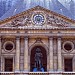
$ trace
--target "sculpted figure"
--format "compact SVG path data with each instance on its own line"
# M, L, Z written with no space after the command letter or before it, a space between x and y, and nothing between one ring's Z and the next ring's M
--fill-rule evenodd
M37 48L35 54L35 66L39 71L42 67L42 58L43 56L41 52L40 48Z

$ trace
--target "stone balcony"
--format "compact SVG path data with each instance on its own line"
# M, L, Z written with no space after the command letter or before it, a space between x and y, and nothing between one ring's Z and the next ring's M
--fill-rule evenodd
M50 72L52 73L46 72L30 72L26 73L22 72L15 72L17 73L13 72L0 72L0 75L75 75L75 72Z

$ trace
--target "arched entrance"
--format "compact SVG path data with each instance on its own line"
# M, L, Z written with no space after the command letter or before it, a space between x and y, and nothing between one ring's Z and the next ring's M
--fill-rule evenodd
M32 48L30 58L30 71L33 71L36 66L38 66L40 66L36 64L38 63L39 64L40 63L42 66L44 70L42 71L47 71L47 53L44 47L40 46L36 46ZM38 61L37 57L39 56L36 57L36 55L40 52L38 50L40 49L41 57L39 57L39 59L41 62ZM37 63L36 62L35 58L36 60L37 58Z

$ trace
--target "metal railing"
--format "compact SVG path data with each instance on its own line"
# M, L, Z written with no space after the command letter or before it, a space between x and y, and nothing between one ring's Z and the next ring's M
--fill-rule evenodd
M29 73L21 72L0 72L0 75L75 75L75 72L27 72Z

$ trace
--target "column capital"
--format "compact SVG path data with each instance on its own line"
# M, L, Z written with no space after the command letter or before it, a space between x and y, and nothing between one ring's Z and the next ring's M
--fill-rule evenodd
M25 36L24 39L27 40L28 40L28 36Z
M61 37L56 38L59 40L60 40L63 38Z
M0 41L2 39L1 35L0 37Z
M16 40L19 40L20 38L20 36L18 36L17 35Z
M53 40L53 37L49 37L49 40Z

